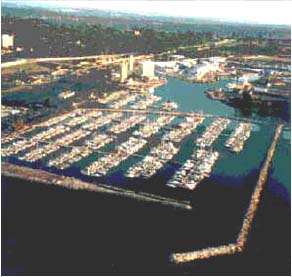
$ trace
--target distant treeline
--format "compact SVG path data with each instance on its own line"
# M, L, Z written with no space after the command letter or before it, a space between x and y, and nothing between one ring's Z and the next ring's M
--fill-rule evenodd
M117 53L126 53L130 52L143 53L155 53L167 50L172 50L179 46L196 45L208 42L214 39L214 34L207 32L189 32L182 33L159 31L151 29L139 29L140 34L131 30L123 30L97 25L89 25L84 23L76 24L57 24L37 19L23 19L12 17L2 17L2 33L11 33L15 34L15 46L22 46L25 50L25 55L29 55L33 57L56 56L64 56L87 55Z
M34 18L48 21L60 24L78 24L82 23L90 25L101 25L105 27L109 27L121 30L139 28L150 29L159 31L174 32L203 32L212 33L218 36L249 37L258 38L256 37L269 38L290 38L290 27L282 25L272 25L232 22L219 20L199 18L173 17L150 15L131 14L122 12L118 14L114 14L109 11L96 10L89 7L86 9L71 10L69 13L65 10L58 10L45 7L30 7L26 5L22 6L20 2L16 3L12 2L4 2L0 4L2 16L22 18Z

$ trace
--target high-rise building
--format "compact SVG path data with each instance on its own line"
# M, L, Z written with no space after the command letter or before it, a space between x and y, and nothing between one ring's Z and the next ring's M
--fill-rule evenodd
M2 48L6 48L13 47L14 45L14 35L4 34L2 34Z
M129 60L129 71L132 72L133 72L134 68L134 56L132 55L130 55Z
M140 66L140 74L142 77L153 78L154 76L154 62L150 61L144 61L139 64Z
M124 61L122 61L120 65L120 82L124 83L127 80L128 76L128 62Z

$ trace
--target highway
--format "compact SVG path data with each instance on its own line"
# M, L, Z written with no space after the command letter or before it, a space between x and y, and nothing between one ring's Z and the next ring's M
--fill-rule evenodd
M97 59L103 60L121 58L126 55L130 55L132 53L123 53L119 54L99 55L78 56L72 57L73 56L61 57L43 57L27 59L21 59L4 63L1 63L1 69L17 66L31 63L44 62L58 62L67 61L82 60ZM156 56L168 54L173 54L180 50L184 50L193 48L198 49L203 48L209 49L213 43L208 43L206 44L199 45L181 46L172 50L162 52L156 54L142 55L135 56L135 60L143 57L146 58L153 58L154 55ZM214 47L221 47L219 46L235 43L235 41L230 39L226 39L215 43ZM119 60L115 60L111 62L114 63L119 62Z
M122 60L117 60L118 58L122 59L125 56L130 55L130 53L123 53L121 54L101 55L80 56L70 57L72 56L62 57L49 57L41 58L43 57L37 58L25 59L21 59L4 63L1 63L1 68L7 68L25 64L41 62L59 62L66 61L83 60L87 60L94 59L99 60L103 62L107 60L111 61L111 63L113 63L121 61ZM138 55L140 56L135 56L135 59L147 58L150 56L146 55Z

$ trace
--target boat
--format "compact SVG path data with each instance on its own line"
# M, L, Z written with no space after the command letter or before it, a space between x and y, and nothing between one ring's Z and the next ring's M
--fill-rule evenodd
M174 110L178 108L178 104L174 102L172 102L168 100L168 101L163 104L161 108L163 110L170 111Z
M66 99L73 97L75 95L75 91L67 90L62 92L58 95L59 98Z

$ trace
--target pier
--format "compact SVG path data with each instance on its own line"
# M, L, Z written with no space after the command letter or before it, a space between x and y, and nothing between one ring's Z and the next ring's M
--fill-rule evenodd
M260 124L264 124L265 122L258 120L240 117L230 116L223 116L210 114L200 113L183 112L175 111L154 110L152 109L126 109L118 108L120 109L108 108L87 108L86 106L86 110L94 110L104 112L113 112L128 113L132 113L136 114L140 113L144 114L165 115L180 117L197 117L206 118L204 117L213 118L217 118L228 119L236 121L251 123ZM81 110L84 108L80 108Z
M254 218L261 198L261 194L267 181L269 169L276 149L277 144L279 140L283 129L283 125L282 124L277 127L273 141L267 153L266 159L260 172L258 180L255 188L251 197L250 203L244 218L242 226L237 238L236 242L226 245L214 247L210 247L200 250L182 253L175 253L170 255L170 261L178 264L181 263L185 263L195 261L195 260L206 259L216 256L227 255L238 253L243 251L246 245L249 233L251 229Z

